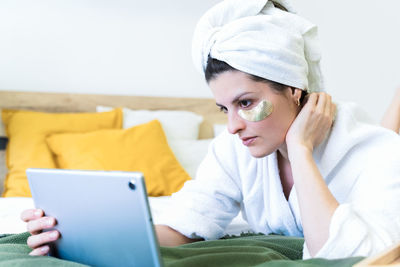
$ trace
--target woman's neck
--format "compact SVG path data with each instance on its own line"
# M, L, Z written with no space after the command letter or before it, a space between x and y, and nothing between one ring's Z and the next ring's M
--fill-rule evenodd
M278 149L277 153L277 157L279 173L280 178L284 195L287 201L289 199L290 193L294 183L290 163L287 157L287 153L286 144L284 149Z
M277 151L280 155L285 161L289 161L288 158L288 154L287 147L286 143L283 143L279 149L278 147L278 151Z

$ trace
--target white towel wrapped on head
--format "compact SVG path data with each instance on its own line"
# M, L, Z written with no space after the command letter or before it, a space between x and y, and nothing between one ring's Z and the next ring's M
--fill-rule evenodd
M323 82L320 67L320 52L317 37L317 27L305 19L293 13L284 11L275 7L272 1L264 0L225 0L207 11L198 23L194 34L192 51L194 63L200 71L204 72L207 65L208 56L225 62L234 68L247 73L273 81L297 88L306 90L310 92L323 91ZM286 1L275 1L290 11L292 10Z

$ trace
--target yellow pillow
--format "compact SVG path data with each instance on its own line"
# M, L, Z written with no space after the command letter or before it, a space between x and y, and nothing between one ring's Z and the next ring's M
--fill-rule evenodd
M117 109L109 112L93 113L49 113L19 110L5 110L2 111L2 117L6 132L9 139L6 151L6 162L8 169L8 173L6 177L3 196L6 197L31 197L28 183L25 172L27 168L33 167L38 168L56 168L55 160L45 141L46 136L56 133L69 132L84 132L102 129L121 128L122 124L122 109Z
M60 168L65 169L98 170L139 171L144 174L147 189L149 196L159 196L170 195L179 190L190 177L179 163L168 145L166 138L159 121L153 119L153 121L130 128L122 130L101 130L92 132L77 134L56 134L51 136L46 139L49 146L52 151L56 156L57 162Z

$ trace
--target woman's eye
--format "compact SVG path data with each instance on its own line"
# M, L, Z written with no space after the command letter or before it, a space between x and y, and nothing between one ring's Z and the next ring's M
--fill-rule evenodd
M221 107L223 106L219 107L220 111L221 112L222 112L226 114L227 112L227 108L225 107Z
M242 100L238 102L240 103L239 104L241 108L245 108L249 107L252 103L252 101L248 100Z

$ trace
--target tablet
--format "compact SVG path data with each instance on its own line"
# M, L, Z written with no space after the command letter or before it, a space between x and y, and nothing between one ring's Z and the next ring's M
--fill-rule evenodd
M54 216L57 220L57 226L48 230L57 229L61 234L60 239L51 244L51 255L63 259L95 266L162 266L158 243L156 237L149 207L143 175L139 172L91 171L48 169L27 169L27 175L33 199L36 207L44 210L47 216Z

